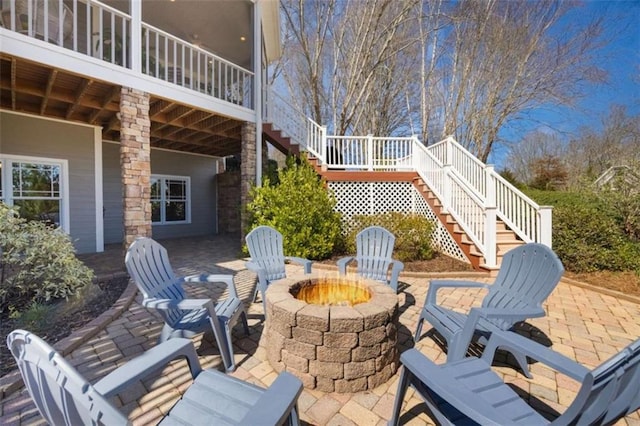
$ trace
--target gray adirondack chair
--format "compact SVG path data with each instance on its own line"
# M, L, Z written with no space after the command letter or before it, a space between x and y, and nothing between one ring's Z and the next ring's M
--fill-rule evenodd
M286 276L285 266L286 262L292 262L304 266L304 274L311 274L312 264L310 260L299 257L285 256L283 246L283 237L281 233L272 227L262 225L255 228L246 235L245 240L250 254L251 260L246 262L246 267L257 274L258 278L258 282L254 295L254 303L257 299L258 293L260 294L266 319L266 302L265 295L268 285L273 281L285 278Z
M285 422L291 425L298 424L297 399L302 390L302 382L290 373L282 372L268 389L264 389L215 370L202 370L192 342L188 339L176 338L160 344L121 366L94 384L90 384L77 370L49 345L37 336L24 330L15 330L7 337L7 344L16 360L27 389L39 412L50 425L87 425L92 424L119 425L130 424L126 416L111 404L110 398L124 391L131 385L149 376L175 359L183 358L187 361L194 381L159 424L220 425L279 425Z
M591 371L572 360L546 347L515 333L499 331L493 333L481 358L471 357L437 366L416 349L410 349L401 355L402 370L390 425L398 425L402 403L408 386L414 387L424 400L428 408L427 412L437 424L524 425L603 425L610 424L640 408L640 339L636 341ZM497 347L524 354L581 383L581 387L571 405L555 420L549 421L528 404L491 369L493 354Z
M143 295L143 306L158 310L165 322L159 338L160 342L176 337L190 337L211 327L226 370L231 371L235 370L231 332L238 319L241 319L246 333L250 334L244 305L239 298L231 275L216 274L207 274L179 277L173 272L166 249L151 238L139 237L130 246L126 254L125 263L129 274ZM182 286L184 282L192 283L221 282L226 284L229 297L214 304L211 299L188 299Z
M491 332L497 330L510 330L516 323L530 318L541 317L545 315L542 304L558 284L564 271L563 265L555 253L547 246L536 243L529 243L512 249L504 255L498 275L492 285L468 281L440 280L431 280L424 306L419 319L415 335L416 342L420 339L424 320L428 321L447 341L447 360L457 360L463 358L471 341L476 338L479 343L484 343ZM472 308L467 315L437 304L436 296L438 290L446 287L487 288L488 292L484 298L480 308ZM517 353L513 353L524 373L530 378L526 357Z
M370 226L359 232L356 236L356 256L344 257L337 261L338 270L341 275L346 275L348 264L354 260L357 262L357 266L356 273L364 277L387 283L397 293L399 274L404 268L404 264L401 262L392 258L395 241L395 236L390 232L384 228L379 226ZM389 278L389 270L391 267L391 274Z

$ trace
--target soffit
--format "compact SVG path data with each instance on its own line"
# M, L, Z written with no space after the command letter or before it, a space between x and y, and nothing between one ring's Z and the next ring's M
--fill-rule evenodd
M0 107L9 110L94 125L102 127L102 139L120 141L120 122L119 118L120 86L115 85L6 55L0 55ZM216 156L237 155L240 151L242 122L223 116L158 97L152 97L150 101L151 145L155 147Z

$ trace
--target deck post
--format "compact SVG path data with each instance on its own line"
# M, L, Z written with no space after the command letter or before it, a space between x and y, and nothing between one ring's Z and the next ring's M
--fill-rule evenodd
M484 212L484 249L485 265L489 267L497 267L497 248L496 225L497 217L496 196L494 180L494 165L486 165L484 169L486 195L483 208Z
M138 1L130 0L131 28L131 42L130 59L131 69L136 72L140 73L142 69L141 59L142 55L142 2Z
M553 206L541 206L538 213L539 225L538 237L540 243L552 248L552 214Z
M372 171L373 171L374 158L373 145L373 135L368 133L367 138L367 170Z

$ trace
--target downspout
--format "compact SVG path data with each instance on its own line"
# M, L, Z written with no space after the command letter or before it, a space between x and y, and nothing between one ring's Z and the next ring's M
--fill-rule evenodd
M262 65L262 38L261 11L260 0L254 0L253 27L254 36L253 39L253 61L254 65L253 69L254 73L253 96L256 119L255 124L256 152L256 173L255 182L257 187L261 187L262 183L262 104L262 75L261 71Z

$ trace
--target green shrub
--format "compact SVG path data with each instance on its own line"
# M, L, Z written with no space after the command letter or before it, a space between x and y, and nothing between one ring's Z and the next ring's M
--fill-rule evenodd
M553 248L562 261L566 269L573 272L590 272L602 270L617 271L640 270L640 244L629 239L622 230L615 208L609 203L589 192L579 193L547 191L527 191L528 195L540 204L553 206Z
M346 253L356 253L355 241L356 235L366 227L375 225L383 227L390 231L396 237L394 249L394 256L399 260L405 262L419 260L425 260L432 259L435 255L435 251L432 246L432 238L435 228L435 224L424 216L413 214L408 214L396 212L391 212L375 215L358 215L353 217L348 225L348 234L346 238Z
M259 225L268 225L278 230L283 236L284 254L318 260L329 258L342 245L341 216L334 210L336 203L335 197L325 186L311 166L305 160L297 164L291 156L287 161L287 167L278 173L279 183L273 185L267 176L262 187L254 187L251 192L252 201L247 205L249 216L249 231Z
M20 311L30 305L68 297L75 294L79 288L91 282L94 273L75 257L74 248L68 235L61 230L50 227L39 221L27 221L19 216L17 210L0 203L0 298L2 309L10 302L14 309Z

